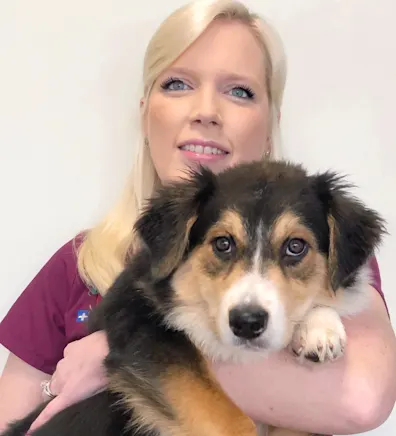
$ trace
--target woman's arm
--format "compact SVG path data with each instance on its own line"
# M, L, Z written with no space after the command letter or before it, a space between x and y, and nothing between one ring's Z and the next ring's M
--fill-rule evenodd
M223 365L214 369L223 387L243 410L256 420L285 428L292 428L324 434L343 434L363 432L378 426L388 417L394 405L396 394L396 340L383 301L377 292L372 287L372 305L365 313L345 321L348 337L348 343L345 356L335 363L318 365L308 363L302 367L287 350L256 364L236 365ZM98 332L74 343L65 357L61 370L52 387L59 395L56 402L51 402L37 420L34 426L41 424L54 414L68 405L94 393L106 385L101 364L108 351L106 338L103 332ZM40 381L49 377L13 356L8 363L0 380L0 398L11 398L6 404L1 403L0 414L0 427L8 420L25 414L41 401ZM91 359L80 359L82 355L89 355ZM86 354L87 346L91 351Z
M10 353L0 379L0 433L5 429L9 421L21 418L31 411L43 401L42 392L40 384L43 380L48 379L48 375L34 368L13 354Z
M242 409L255 420L281 427L323 434L347 434L364 432L380 426L390 414L396 400L396 339L383 301L375 289L371 288L371 306L364 313L343 321L349 338L344 357L333 363L320 364L308 363L303 366L297 363L295 358L288 351L281 352L260 363L241 365L222 365L215 368L217 377L223 387Z

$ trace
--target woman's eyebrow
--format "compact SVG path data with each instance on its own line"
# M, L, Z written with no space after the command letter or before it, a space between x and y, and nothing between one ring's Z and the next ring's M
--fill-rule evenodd
M237 73L225 70L220 70L215 73L228 80L240 82L248 82L258 88L265 86L265 80L261 81L252 75L240 73ZM191 76L196 76L200 74L199 69L195 68L194 69L186 67L180 67L174 66L176 67L171 67L165 72L168 74L177 74Z
M248 82L253 84L257 87L260 87L264 85L264 81L262 82L255 77L251 75L246 74L236 73L226 71L222 71L221 73L226 79L239 82Z

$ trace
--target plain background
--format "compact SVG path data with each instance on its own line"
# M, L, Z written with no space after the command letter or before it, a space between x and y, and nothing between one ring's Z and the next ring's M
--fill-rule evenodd
M154 29L166 15L184 2L180 0L146 0L138 8L133 0L0 0L0 185L1 189L0 320L20 293L56 249L81 229L93 224L116 198L128 172L137 121L141 65L146 44ZM289 60L289 74L282 120L285 156L306 164L312 170L332 168L350 175L350 179L359 186L357 194L386 216L391 234L378 255L385 292L392 317L396 316L394 267L396 213L394 188L396 183L395 103L396 99L396 28L394 22L396 3L391 0L251 0L245 3L269 18L278 28L284 40ZM386 424L372 432L370 436L388 436L396 433L396 415L395 411ZM6 350L0 349L0 371L5 361Z

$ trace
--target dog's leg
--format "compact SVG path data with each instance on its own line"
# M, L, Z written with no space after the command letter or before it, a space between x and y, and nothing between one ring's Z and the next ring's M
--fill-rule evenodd
M199 370L195 364L190 367L172 364L154 379L151 379L150 388L145 381L137 391L136 386L140 381L136 379L136 383L125 383L126 377L122 376L118 381L115 376L112 381L113 388L122 393L127 409L134 411L131 421L131 427L143 429L142 433L153 431L166 436L257 436L255 423L238 408L225 393L212 375L206 363L201 363ZM141 434L138 429L137 434Z
M303 321L295 330L291 344L291 348L295 354L309 360L322 363L328 361L334 361L343 355L346 342L346 333L341 319L337 312L333 309L328 307L316 307L309 312Z
M177 427L171 432L172 436L203 436L252 436L257 434L255 423L238 408L223 391L207 369L206 374L200 374L181 368L179 372L173 371L163 378L164 394L171 405L176 417Z

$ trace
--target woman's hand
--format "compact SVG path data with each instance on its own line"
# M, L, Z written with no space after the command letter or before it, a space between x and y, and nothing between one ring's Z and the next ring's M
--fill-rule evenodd
M103 390L107 384L107 378L103 364L104 359L108 353L108 346L106 336L104 332L96 332L77 341L71 343L64 349L64 358L58 364L55 372L52 377L50 385L51 392L56 396L48 405L34 422L29 431L33 431L42 425L53 416L70 405L95 394Z

